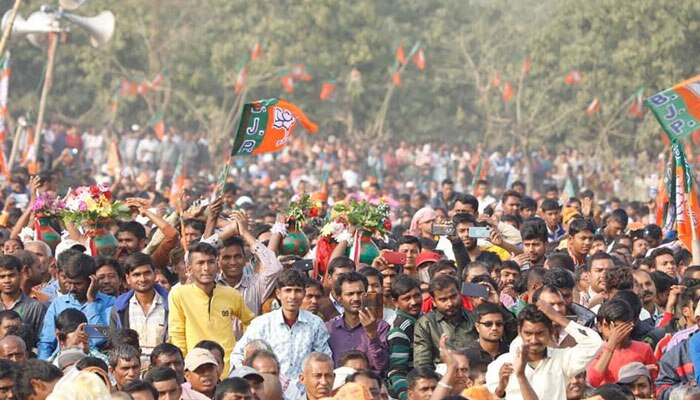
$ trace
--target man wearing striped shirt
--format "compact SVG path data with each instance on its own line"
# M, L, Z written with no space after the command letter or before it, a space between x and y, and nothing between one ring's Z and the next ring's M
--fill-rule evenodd
M412 277L405 275L401 275L392 283L391 295L396 307L396 318L387 338L390 356L389 370L388 375L392 397L402 400L408 400L406 375L413 367L413 355L412 348L415 324L421 312L422 302L422 295L420 289L420 283Z

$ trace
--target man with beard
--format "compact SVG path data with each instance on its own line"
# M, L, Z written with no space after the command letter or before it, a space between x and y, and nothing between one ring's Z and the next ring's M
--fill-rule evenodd
M540 266L544 264L547 241L547 232L545 223L540 219L531 219L524 222L520 232L522 238L523 252L512 259L521 266L521 269L526 269L535 266Z
M253 340L263 340L271 346L272 350L280 359L285 361L279 373L292 379L284 393L291 398L304 391L296 378L302 373L303 360L308 355L314 352L320 352L330 355L332 350L328 347L329 334L321 319L309 312L300 309L304 294L304 276L296 270L284 270L277 279L277 285L276 294L281 304L281 308L255 318L242 337L236 344L232 354L232 366L238 367L243 364L246 346Z
M125 203L129 207L137 209L140 214L145 217L163 233L163 239L156 249L151 254L155 269L163 270L168 266L170 251L179 245L179 237L178 232L175 228L162 218L150 211L148 202L144 199L138 198L128 198ZM142 252L148 243L147 237L144 227L139 222L133 221L121 223L117 233L118 247L116 258L122 262L132 253Z
M390 391L393 397L402 400L407 400L407 387L406 376L413 367L413 353L412 349L415 324L421 313L422 295L420 289L420 283L415 279L405 275L401 275L392 283L391 296L396 306L396 319L393 327L389 332L387 341L390 355L388 376L390 384Z
M117 331L124 329L132 329L138 332L140 346L142 350L142 359L146 359L157 345L164 342L168 337L167 330L168 308L168 293L159 285L155 284L155 274L151 257L142 253L134 253L128 257L126 264L126 278L131 290L119 297L111 311L110 320L110 327L112 334L116 335Z
M565 399L568 380L583 371L602 346L602 339L591 329L577 324L554 310L550 304L540 299L536 306L528 305L519 315L519 333L524 345L523 356L530 365L537 365L537 368L526 368L525 377L540 399ZM510 379L513 372L514 353L507 353L502 355L489 365L486 376L488 388L499 398L522 399L523 395L517 379ZM561 327L576 341L577 345L570 348L561 349L549 348L547 344L554 328L554 324Z
M420 317L416 323L414 335L414 366L418 367L422 366L433 367L436 363L440 363L440 338L443 333L447 333L450 337L448 344L452 349L461 349L479 337L475 327L476 318L474 314L463 307L462 300L460 296L460 282L452 276L446 275L434 279L431 283L429 291L434 300L435 308L429 313Z
M379 373L384 373L388 366L388 355L387 337L390 327L388 323L378 317L372 309L363 306L363 299L366 295L368 283L365 277L354 271L340 276L335 283L335 290L344 308L343 314L325 323L330 335L328 342L333 355L335 366L339 368L341 356L348 350L359 350L367 353L370 363L369 368Z
M608 254L603 252L599 252L589 258L587 263L587 267L589 274L589 288L588 293L581 293L582 297L586 301L583 305L591 309L602 303L605 298L605 273L607 269L614 267L614 259Z
M569 225L568 238L568 252L574 263L575 267L586 264L586 258L588 255L592 245L595 228L589 220L578 218L572 221Z

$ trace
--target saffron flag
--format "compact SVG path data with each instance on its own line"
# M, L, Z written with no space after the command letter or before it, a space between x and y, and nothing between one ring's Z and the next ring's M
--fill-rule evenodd
M294 91L294 80L291 75L286 75L281 78L281 82L284 87L286 93L293 93Z
M396 51L396 60L402 65L406 63L406 58L405 51L401 42L399 44Z
M155 133L158 140L162 141L165 134L165 127L164 114L162 111L159 111L148 121L147 125L152 128Z
M491 80L491 85L496 87L500 87L501 83L500 75L497 71Z
M329 82L324 82L321 89L320 94L320 99L324 101L328 100L332 94L334 90L335 86L333 83Z
M700 75L699 75L645 99L645 104L650 110L672 142L676 140L690 135L700 128Z
M503 90L502 95L503 100L507 102L508 101L514 96L514 90L512 84L508 83L506 83Z
M698 204L698 194L695 185L695 181L691 167L685 155L683 148L678 141L674 141L672 147L673 155L675 162L675 196L669 196L671 201L675 201L676 225L678 233L678 237L688 250L693 251L693 242L697 242L700 237L700 224L698 220L700 217L700 208Z
M173 177L169 195L170 203L171 206L175 206L180 199L184 188L184 184L186 179L186 171L184 159L184 154L180 154L178 161L176 165L175 172Z
M528 57L527 57L524 62L523 67L523 72L524 74L528 74L531 68L532 63L530 58Z
M10 74L9 61L10 59L9 52L6 52L4 57L0 61L0 173L9 178L10 173L5 154L5 146L4 144L7 137L8 129L7 125L8 107L9 80Z
M251 51L251 53L250 57L252 61L256 61L262 54L262 48L260 42L256 42L256 43Z
M596 97L589 105L586 110L586 114L590 116L591 116L596 113L600 110L600 102L598 98Z
M248 73L248 66L243 66L245 67L241 68L237 76L234 90L235 94L240 94L243 90Z
M643 97L644 87L638 89L636 93L632 104L628 110L628 115L632 116L638 119L642 119L644 115L644 101Z
M576 70L569 72L565 78L565 83L570 86L572 86L576 84L581 82L583 79L583 75L580 71Z
M401 75L399 71L397 70L392 73L392 78L393 84L397 87L401 87L402 82L401 81Z
M419 49L413 56L413 60L415 64L419 70L424 70L426 66L425 55L423 49Z
M243 110L238 129L232 141L231 157L279 151L287 145L291 140L294 129L299 121L308 132L315 133L318 128L297 106L283 99L267 99L244 104Z

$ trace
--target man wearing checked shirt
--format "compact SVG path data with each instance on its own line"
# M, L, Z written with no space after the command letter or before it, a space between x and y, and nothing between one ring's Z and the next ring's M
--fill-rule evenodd
M320 318L305 310L299 310L305 294L304 287L304 276L296 270L283 270L278 277L276 294L281 304L281 308L258 317L253 320L240 340L236 343L231 358L231 364L237 368L241 366L245 357L245 348L252 340L261 339L268 343L280 361L280 373L291 380L285 391L286 398L302 398L304 393L304 386L300 383L298 378L302 371L302 361L309 354L313 352L322 352L331 355L331 351L328 344L329 334L323 322Z

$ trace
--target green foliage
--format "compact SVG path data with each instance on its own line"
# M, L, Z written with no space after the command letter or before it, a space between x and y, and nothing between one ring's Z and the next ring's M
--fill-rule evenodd
M647 87L647 96L697 73L695 58L699 41L700 2L669 0L593 0L585 2L574 0L410 0L376 1L309 0L266 2L235 0L126 0L111 2L92 0L76 12L87 17L110 8L118 18L114 39L102 49L91 48L86 33L73 25L69 43L59 45L55 78L49 100L48 118L93 125L108 122L120 127L148 121L156 112L164 112L166 124L206 132L214 145L225 143L234 128L237 112L244 101L282 96L297 104L322 126L319 134L356 137L376 126L383 103L388 102L386 118L378 125L388 138L416 141L438 138L445 143L517 144L528 148L543 145L599 143L641 150L657 142L659 129L649 116L640 122L618 111L640 86ZM36 114L46 53L21 40L12 42L11 115ZM143 96L121 97L116 115L111 115L109 101L123 79L138 76L149 79L163 71L166 80L160 88ZM390 73L399 41L408 50L419 40L425 52L428 67L422 72L411 64L402 72L402 88L392 88ZM300 62L314 78L311 82L295 82L295 93L285 94L279 78ZM519 98L506 103L490 80L496 73L514 85ZM232 91L239 71L246 63L249 67L248 83L240 98ZM580 86L567 87L562 78L573 69L581 70L586 78ZM334 81L337 90L328 102L319 100L319 91L324 80ZM601 98L602 112L589 118L583 111L595 96ZM20 9L25 18L46 1L30 0ZM257 41L262 44L263 57L252 63L249 52ZM520 78L524 57L532 58L532 72ZM355 67L362 74L358 83L350 83L350 71ZM1 0L2 9L10 8L10 0Z

